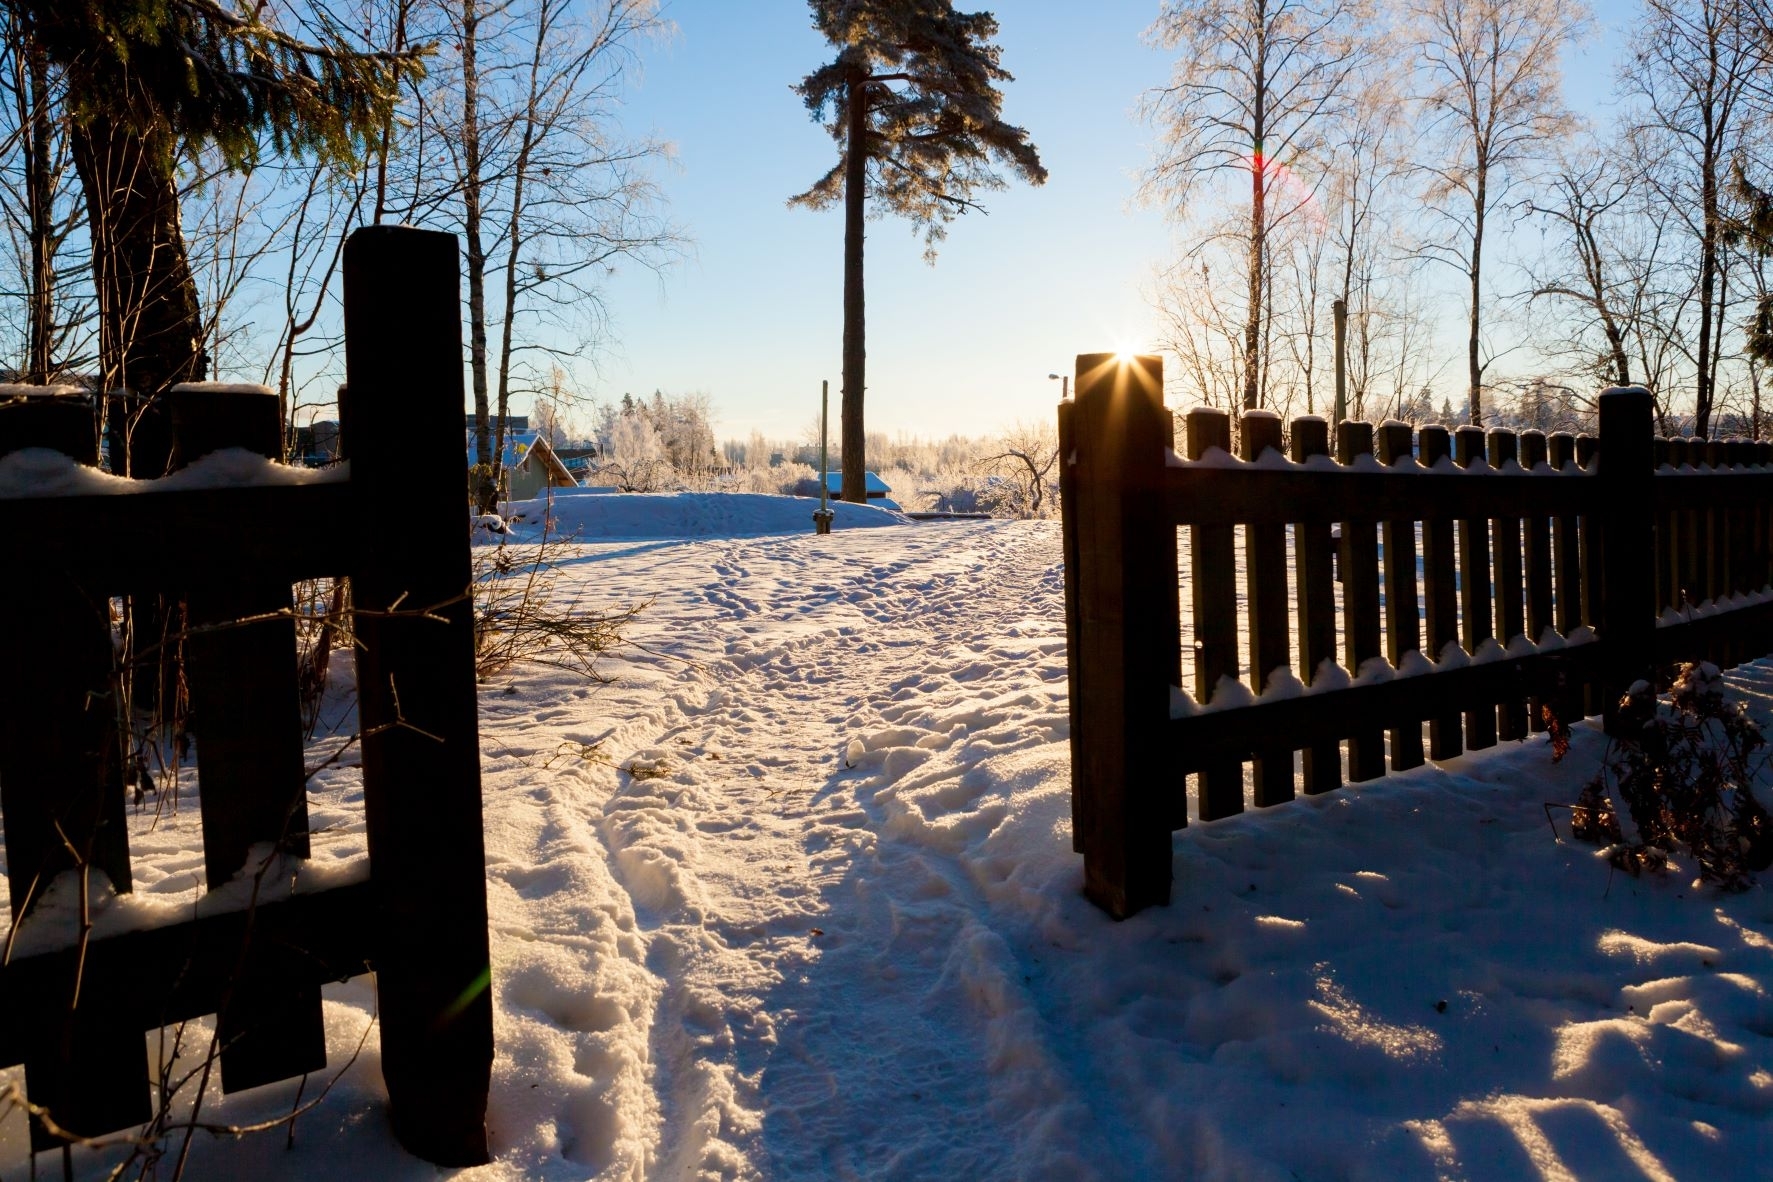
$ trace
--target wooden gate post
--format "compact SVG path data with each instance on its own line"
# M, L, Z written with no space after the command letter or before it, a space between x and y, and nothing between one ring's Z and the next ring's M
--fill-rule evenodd
M466 485L458 247L453 235L392 226L371 226L353 232L344 252L344 303L352 485L371 516L361 527L380 532L364 544L353 578L366 817L378 926L374 952L385 1077L396 1135L409 1150L439 1165L464 1166L488 1161L485 1119L493 1046Z
M1653 399L1643 387L1616 387L1601 393L1599 401L1600 439L1598 464L1603 520L1602 564L1598 629L1606 653L1602 708L1607 733L1617 735L1620 698L1635 680L1644 679L1654 684L1654 643L1656 626L1653 495L1654 466Z
M1068 515L1076 513L1076 645L1068 660L1088 673L1086 692L1074 706L1080 726L1073 736L1074 824L1081 833L1087 896L1118 919L1169 899L1171 875L1170 797L1183 792L1182 777L1163 775L1162 740L1168 717L1168 689L1177 679L1175 638L1155 635L1175 620L1178 580L1173 539L1163 499L1169 417L1162 406L1162 365L1160 357L1089 354L1076 358L1075 406L1069 417L1074 460Z

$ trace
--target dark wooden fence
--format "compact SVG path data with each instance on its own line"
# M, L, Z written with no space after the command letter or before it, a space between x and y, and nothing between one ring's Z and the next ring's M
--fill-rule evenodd
M1187 412L1178 457L1158 357L1079 356L1074 397L1059 412L1070 681L1074 843L1084 853L1087 894L1116 917L1170 899L1172 830L1186 825L1189 777L1202 821L1243 811L1248 764L1251 802L1262 807L1385 774L1477 749L1543 729L1545 707L1564 719L1599 711L1611 718L1623 689L1686 658L1730 664L1773 651L1773 595L1769 595L1773 451L1765 442L1655 439L1650 394L1634 387L1601 395L1598 437L1342 422L1295 419L1285 454L1281 420L1258 411L1243 417L1234 458L1230 415L1206 408ZM1191 651L1183 652L1182 585L1189 591ZM1198 703L1183 696L1187 661Z
M58 873L105 874L119 893L131 889L123 775L130 721L118 715L110 597L156 595L185 603L184 666L197 752L206 879L211 889L260 874L249 848L262 842L297 860L310 852L291 584L300 578L349 577L353 585L369 875L348 885L258 900L184 922L95 939L85 930L51 933L50 949L10 955L0 971L0 1063L25 1063L28 1094L58 1128L87 1138L142 1124L155 1108L143 1032L206 1014L218 1015L222 1087L229 1092L325 1068L320 985L374 971L384 1072L395 1133L412 1152L446 1166L486 1161L485 1110L493 1048L469 564L460 418L463 396L456 240L448 235L380 227L357 231L344 249L347 397L343 410L348 481L180 489L177 475L106 495L24 495L0 500L15 532L15 560L0 583L0 791L14 932L32 950L33 904ZM279 419L274 395L193 386L169 394L179 466L225 446L279 454ZM41 395L0 403L0 454L41 446L96 464L92 409L86 400ZM34 1149L60 1143L44 1121L33 1122Z

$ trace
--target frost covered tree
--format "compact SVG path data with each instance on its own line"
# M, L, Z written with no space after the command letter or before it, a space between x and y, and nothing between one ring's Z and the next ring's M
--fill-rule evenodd
M1489 359L1483 353L1482 318L1487 240L1491 217L1503 206L1512 185L1530 172L1544 149L1571 126L1560 96L1559 54L1588 27L1587 9L1573 0L1413 0L1413 31L1422 53L1424 131L1439 142L1423 155L1430 202L1442 217L1447 232L1423 248L1427 255L1457 268L1468 285L1467 366L1470 423L1483 424L1483 382Z
M1170 81L1147 96L1141 109L1160 132L1157 157L1145 175L1144 192L1180 212L1203 186L1228 175L1247 185L1243 214L1245 258L1240 360L1241 399L1246 410L1261 406L1265 338L1273 285L1270 245L1277 227L1310 203L1311 189L1293 178L1299 159L1322 153L1330 124L1347 109L1354 80L1366 54L1359 33L1364 13L1357 0L1164 0L1158 17L1145 36L1177 56Z
M868 209L905 216L924 234L928 260L953 217L980 208L976 193L1005 187L998 165L1032 184L1042 184L1048 175L1026 131L1002 120L999 85L1013 78L1000 64L996 19L989 13L957 13L949 0L809 0L814 26L839 52L795 87L814 117L823 120L840 149L838 162L810 188L790 200L790 204L820 210L842 202L845 210L841 427L842 499L865 501L866 435L863 418L865 372L863 219Z

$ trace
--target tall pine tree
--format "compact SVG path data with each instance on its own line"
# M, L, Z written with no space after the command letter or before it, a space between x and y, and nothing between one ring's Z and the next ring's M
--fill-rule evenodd
M820 210L842 202L845 212L841 434L842 500L864 502L865 439L863 413L865 383L864 214L871 198L877 211L903 215L925 234L926 258L932 262L948 221L979 206L974 193L1006 187L994 163L1038 186L1048 175L1026 131L1003 122L998 84L1013 79L999 64L998 25L991 13L957 13L949 0L809 0L815 26L838 51L836 58L805 78L795 89L840 146L839 160L828 173L789 203Z

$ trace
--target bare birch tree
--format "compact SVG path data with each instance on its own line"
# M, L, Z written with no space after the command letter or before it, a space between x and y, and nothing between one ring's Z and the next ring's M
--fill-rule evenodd
M1484 375L1489 362L1482 337L1489 220L1506 203L1513 185L1530 177L1546 145L1570 126L1560 94L1559 55L1588 25L1587 9L1577 0L1413 0L1413 32L1421 48L1423 131L1439 140L1438 149L1427 155L1428 198L1444 220L1446 235L1422 247L1424 254L1455 267L1466 281L1468 305L1467 364L1470 422L1482 425Z
M1166 0L1146 39L1177 54L1170 81L1145 95L1140 111L1161 133L1156 158L1145 174L1142 193L1179 216L1191 212L1202 190L1223 181L1247 186L1237 204L1244 207L1244 301L1239 362L1243 407L1261 406L1265 323L1271 312L1270 244L1275 228L1310 203L1312 189L1293 176L1302 160L1321 164L1332 122L1347 111L1354 77L1366 58L1360 30L1365 13L1358 0L1238 0L1230 5L1207 0Z

